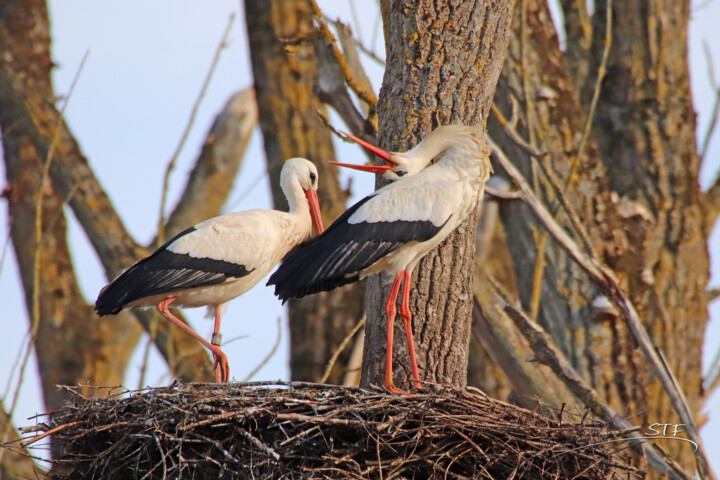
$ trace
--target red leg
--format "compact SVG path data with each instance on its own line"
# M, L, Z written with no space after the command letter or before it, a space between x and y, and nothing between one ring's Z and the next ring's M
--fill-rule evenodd
M384 387L394 393L406 393L394 387L392 376L393 342L394 330L394 320L396 312L396 301L402 278L402 272L395 277L386 305L387 335L386 372L385 372Z
M221 383L227 383L229 379L229 365L226 357L223 352L222 358L214 353L213 354L214 365L216 377L216 382ZM222 335L220 332L222 306L215 308L215 319L214 328L211 340L211 344L218 347L218 351L222 344Z
M189 334L212 352L215 363L216 381L221 382L227 382L229 378L229 365L227 358L218 345L214 345L210 343L197 333L189 326L177 318L170 312L168 306L177 298L171 297L159 303L156 307L159 313ZM219 326L219 319L216 318L216 325Z
M403 285L403 292L400 312L403 322L405 331L410 359L412 374L416 388L420 389L421 387L417 363L413 336L411 312L409 307L409 303L411 280L411 276L409 272L404 272Z

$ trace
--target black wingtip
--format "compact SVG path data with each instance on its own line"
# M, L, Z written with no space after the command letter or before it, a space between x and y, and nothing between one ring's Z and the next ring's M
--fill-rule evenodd
M95 307L94 309L98 316L115 315L122 311L123 307L122 301L117 294L119 289L114 288L114 282L106 286L101 290L95 303Z

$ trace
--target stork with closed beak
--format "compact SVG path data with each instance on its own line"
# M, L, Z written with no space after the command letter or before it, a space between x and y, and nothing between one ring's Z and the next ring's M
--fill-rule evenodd
M313 223L318 233L322 233L323 229L317 193L318 173L314 164L302 157L286 160L280 175L280 185L289 203L289 213L272 210L252 210L228 214L210 219L188 228L171 239L153 253L127 269L101 291L94 306L99 316L117 314L123 309L135 307L154 307L166 318L187 332L213 353L216 382L227 382L229 378L229 366L226 355L222 352L220 328L222 312L228 302L249 290L271 271L280 259L299 243L310 236ZM207 306L215 316L214 332L210 343L170 312L170 304L187 307Z
M321 291L326 291L384 271L395 277L385 308L387 323L387 351L384 387L394 392L401 392L393 386L392 367L393 329L397 297L402 283L403 289L400 311L406 335L413 378L416 387L420 387L412 330L412 322L409 304L411 274L420 259L436 246L461 224L482 198L484 186L492 171L489 159L490 149L486 144L484 132L481 128L452 125L437 128L429 134L414 148L404 153L386 152L350 135L349 137L382 158L388 164L380 166L363 166L341 165L400 178L359 201L338 218L323 234L298 246L289 253L267 284L276 285L275 292L283 301ZM427 166L435 158L436 164Z

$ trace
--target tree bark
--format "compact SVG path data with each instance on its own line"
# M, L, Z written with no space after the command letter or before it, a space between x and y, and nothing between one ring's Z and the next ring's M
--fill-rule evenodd
M313 161L319 171L320 191L319 195L324 222L328 224L344 211L348 194L340 187L337 177L337 168L327 162L334 160L334 151L329 130L321 122L317 112L324 112L325 108L312 92L317 80L317 67L313 48L307 44L292 48L292 53L287 52L282 41L306 37L313 29L313 15L306 0L246 0L245 7L250 48L260 120L275 209L287 209L287 203L279 187L279 175L284 161L293 157L305 157ZM325 292L289 302L290 344L290 366L292 380L319 381L333 352L361 318L363 307L363 301L359 286L351 285L332 292ZM340 383L343 373L337 369L330 379L330 383ZM345 351L337 363L345 364L351 352Z
M663 1L658 3L612 2L613 28L612 46L607 65L607 75L601 90L593 131L607 169L610 186L628 210L625 226L632 248L622 251L614 267L624 280L631 299L641 313L650 335L664 354L683 388L691 409L697 416L702 406L701 352L708 318L706 292L709 276L707 237L699 178L700 160L696 152L695 117L690 89L687 44L687 29L690 12L690 2ZM644 424L662 419L665 424L678 421L659 383L650 377L643 365L639 365L628 390L628 403ZM607 1L596 2L594 45L596 71L603 38ZM694 465L692 454L678 445L662 445L684 466L690 468Z
M37 356L46 409L53 412L68 397L55 386L59 384L85 384L85 394L92 393L92 386L102 383L121 384L133 347L139 338L140 329L133 325L130 329L118 322L96 322L92 306L85 301L76 280L66 239L67 229L63 207L64 199L47 178L40 204L37 198L43 186L43 174L49 153L35 149L27 123L3 100L0 116L8 188L6 196L8 200L11 235L26 297L27 310L30 314L31 327L36 329L35 345L42 354ZM0 15L0 42L8 53L0 62L0 75L4 78L13 75L16 89L21 89L38 102L52 103L53 95L50 73L51 68L49 23L44 1L18 2L4 2ZM36 243L36 217L41 221L40 244ZM5 100L13 93L2 87L0 97ZM33 325L34 311L38 312L37 323ZM39 204L41 212L36 211Z
M512 6L512 0L493 2L476 1L454 4L424 0L410 6L400 1L383 1L381 5L385 32L387 64L379 99L380 146L388 150L406 150L437 126L450 123L484 125L501 68L508 39ZM421 379L464 386L466 382L471 315L473 299L472 280L476 211L436 249L424 258L413 273L413 287L410 302ZM388 279L377 276L368 280L368 318L361 385L381 384L385 369L384 305L389 291ZM400 340L395 346L396 384L399 388L409 388L410 370L406 344ZM397 338L404 338L400 322L396 322Z
M591 133L579 152L605 44L606 3L597 3L595 13L589 21L579 2L562 2L567 11L566 26L568 39L592 35L592 49L575 44L563 54L545 1L523 0L517 4L512 38L495 101L502 116L492 115L489 133L512 158L559 221L582 244L582 240L569 223L548 180L539 167L542 161L558 180L568 201L578 214L596 252L617 273L655 341L660 346L684 389L694 413L701 407L700 351L707 314L704 293L708 276L706 233L697 175L699 164L695 151L694 120L687 79L686 48L687 5L658 4L656 10L614 1L611 51ZM645 425L658 421L679 423L659 382L654 380L621 317L600 314L591 307L599 292L551 240L540 248L541 229L522 203L509 201L499 203L517 282L505 287L517 288L524 309L531 312L533 299L540 298L537 320L553 338L574 367L614 410L634 414L634 423ZM514 130L539 151L548 152L535 163L507 133L505 120L515 116ZM679 445L669 442L661 444L687 470L694 468L693 456ZM491 379L480 385L494 394L508 387ZM543 263L541 290L533 280L538 263ZM494 272L508 268L490 263ZM514 115L512 99L520 100ZM585 31L592 20L592 32Z

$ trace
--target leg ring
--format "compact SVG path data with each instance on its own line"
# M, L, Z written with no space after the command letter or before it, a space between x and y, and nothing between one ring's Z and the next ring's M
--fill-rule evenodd
M222 334L217 332L216 332L212 334L211 340L211 344L218 346L222 346Z

